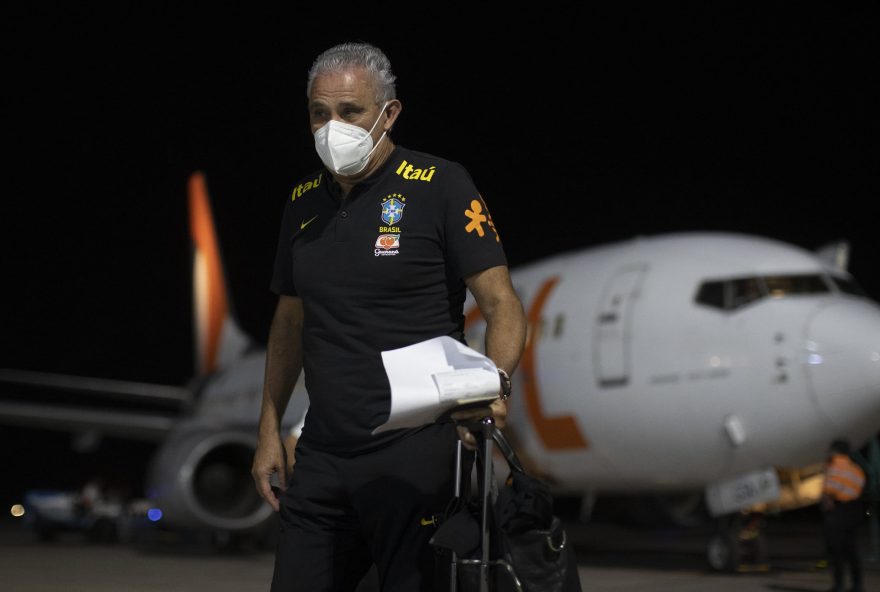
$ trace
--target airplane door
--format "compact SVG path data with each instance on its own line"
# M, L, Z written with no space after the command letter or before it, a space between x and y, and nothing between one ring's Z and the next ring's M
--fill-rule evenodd
M648 266L640 265L620 269L607 284L601 299L595 327L595 352L596 374L600 387L624 386L630 378L630 331L633 302L638 292L644 275Z

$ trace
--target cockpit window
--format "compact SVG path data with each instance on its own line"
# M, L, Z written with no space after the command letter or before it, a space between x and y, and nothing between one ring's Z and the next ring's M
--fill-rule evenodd
M826 292L830 292L830 288L820 275L792 275L788 276L773 276L765 277L764 280L770 296L776 298L794 294L813 294Z
M708 281L701 284L696 296L696 302L702 304L721 309L725 308L725 281Z
M830 293L830 279L818 274L802 274L795 275L757 276L704 281L700 286L695 297L697 303L723 310L735 310L766 297L779 298L799 294L807 294ZM841 292L846 290L840 285ZM834 278L837 283L840 278Z
M728 284L730 309L735 309L750 303L763 297L764 293L756 277L729 280Z

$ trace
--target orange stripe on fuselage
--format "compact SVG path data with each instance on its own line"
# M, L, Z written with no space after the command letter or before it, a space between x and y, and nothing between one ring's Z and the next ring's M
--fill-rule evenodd
M198 172L191 175L188 184L190 226L191 236L197 250L201 255L206 266L206 277L207 285L196 289L206 289L204 305L207 309L204 319L206 325L200 329L205 332L196 338L202 340L200 344L202 358L200 362L202 372L211 372L216 369L222 327L228 311L221 261L205 180L203 174Z
M526 404L526 410L536 432L546 448L552 450L585 448L589 446L588 441L582 434L574 418L570 415L555 417L548 417L543 414L541 402L541 394L536 371L536 349L540 336L535 333L539 330L542 310L551 292L559 282L559 277L553 277L543 283L530 306L527 316L529 331L520 366ZM465 327L481 318L479 308L475 306L465 315Z
M475 306L465 313L464 326L465 330L471 325L481 319L482 319L482 315L479 307L475 305Z

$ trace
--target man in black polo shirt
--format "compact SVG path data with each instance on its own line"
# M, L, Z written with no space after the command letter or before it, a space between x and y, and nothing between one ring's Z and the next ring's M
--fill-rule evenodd
M371 435L390 416L390 387L380 353L444 335L463 341L463 304L469 288L487 324L485 351L507 378L518 363L526 337L523 308L511 285L502 244L487 207L466 170L457 163L395 145L388 134L401 112L388 59L379 49L364 43L334 46L316 58L308 77L309 116L317 151L325 167L296 182L284 209L271 289L280 296L270 330L259 438L252 471L259 491L281 515L282 532L276 556L273 591L351 591L372 563L376 564L382 589L409 592L434 589L436 565L429 539L453 492L455 440L459 437L469 449L474 447L473 435L447 422ZM288 476L280 423L299 372L304 371L310 405L296 449L296 468ZM467 417L493 416L502 428L508 409L500 396L489 408L468 411ZM286 486L277 497L270 488L269 478L275 472Z

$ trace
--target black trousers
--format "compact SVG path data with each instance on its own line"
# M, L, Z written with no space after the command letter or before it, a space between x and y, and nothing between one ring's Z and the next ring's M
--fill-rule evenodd
M864 509L860 501L835 503L833 508L824 514L824 523L827 546L832 569L835 587L843 590L846 571L848 567L852 580L852 586L857 588L862 585L862 567L858 544L858 530L864 519Z
M455 457L457 436L453 423L430 425L377 451L352 457L342 457L312 449L301 443L297 446L295 467L288 486L281 499L281 531L276 554L271 592L352 592L374 562L382 592L434 592L439 573L445 573L447 566L438 564L436 551L428 542L436 530L435 518L441 518L454 493Z

